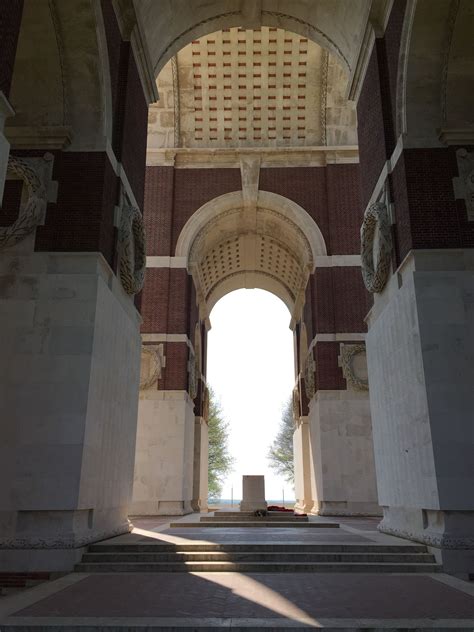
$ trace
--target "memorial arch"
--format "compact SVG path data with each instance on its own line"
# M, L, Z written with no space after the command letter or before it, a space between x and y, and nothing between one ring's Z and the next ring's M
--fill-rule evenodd
M175 419L175 433L168 437L180 456L172 473L164 462L153 474L171 494L152 497L175 514L201 506L197 436L205 434L205 352L209 310L221 294L243 284L265 284L289 305L296 338L298 376L294 397L300 465L299 505L324 513L373 513L379 504L385 513L380 529L433 546L449 567L472 570L474 504L471 468L472 456L472 243L472 3L422 0L287 0L238 0L191 2L12 0L2 12L5 36L0 43L0 191L3 195L0 234L0 324L4 342L1 357L2 481L0 539L3 564L58 570L70 569L86 544L127 531L133 482L140 355L144 366L139 417L147 407L150 433L155 419ZM136 463L148 461L139 433ZM158 456L164 445L158 434L148 450Z

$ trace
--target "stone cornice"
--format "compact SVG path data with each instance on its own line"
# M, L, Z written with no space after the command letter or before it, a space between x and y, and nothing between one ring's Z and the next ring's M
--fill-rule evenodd
M260 166L264 168L269 167L299 166L304 167L312 166L317 167L323 167L329 164L351 164L359 162L358 146L352 145L350 146L335 146L260 148L219 148L215 149L201 148L173 148L148 150L147 155L147 166L173 166L177 168L240 168L242 156L259 156L261 160Z

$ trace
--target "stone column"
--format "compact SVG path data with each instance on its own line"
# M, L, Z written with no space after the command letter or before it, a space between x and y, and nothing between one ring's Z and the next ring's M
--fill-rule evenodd
M0 567L4 570L30 570L69 571L87 544L129 531L128 510L132 488L139 375L140 317L130 296L126 295L114 273L99 253L41 253L32 251L32 237L2 252L0 260L0 416L2 428L0 447Z
M384 532L408 538L437 547L446 570L461 573L472 572L474 561L474 447L473 430L474 392L474 255L472 249L411 251L381 294L374 294L374 305L369 316L368 351L370 388L379 499L385 513L380 528Z
M132 506L130 511L134 515L182 515L192 512L193 481L194 432L195 420L193 403L187 391L172 391L146 390L141 393L140 397L138 419L137 444Z
M208 426L204 417L195 417L194 444L193 490L193 494L192 507L195 512L207 511L208 505Z
M311 452L308 418L307 416L302 416L299 420L293 435L294 457L295 479L295 494L296 502L295 507L304 512L308 512L312 510L314 503L312 492Z
M322 515L381 515L377 500L370 410L368 394L362 392L335 390L333 391L318 391L311 400L308 421L315 480L315 500L313 511Z

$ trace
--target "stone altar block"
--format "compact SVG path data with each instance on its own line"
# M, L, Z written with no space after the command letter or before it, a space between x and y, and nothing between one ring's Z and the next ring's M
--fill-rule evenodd
M242 500L240 504L240 511L247 511L266 510L267 506L265 499L265 484L263 475L243 475L243 487Z

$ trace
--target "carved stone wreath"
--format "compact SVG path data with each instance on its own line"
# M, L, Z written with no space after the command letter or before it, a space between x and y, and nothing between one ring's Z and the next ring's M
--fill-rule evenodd
M387 206L382 203L378 202L369 206L365 213L360 233L361 237L361 258L362 274L365 285L368 291L372 293L380 293L384 288L390 275L392 243L391 234L391 229ZM375 235L377 227L379 232L378 247L376 255L374 257L374 249Z
M136 294L142 290L144 282L146 265L145 234L142 214L137 208L126 206L122 209L122 216L119 234L121 249L120 267L119 269L121 282L126 292L131 295Z
M161 354L162 346L143 345L141 353L142 355L142 361L140 385L140 390L145 390L151 388L158 380L160 378L163 365L163 359ZM148 363L148 370L145 368Z
M12 225L0 228L0 251L14 245L23 239L33 231L43 221L47 203L47 197L46 190L40 177L35 169L30 166L26 160L11 155L8 160L7 173L21 178L27 187L28 195L28 199L25 205L22 205L18 218Z
M366 350L365 345L350 345L342 344L340 350L340 364L344 377L351 386L356 390L365 391L369 391L369 385L368 380L357 376L354 367L354 357L360 354L366 354Z
M312 350L308 353L304 365L304 374L305 390L308 400L311 400L315 393L315 363Z

